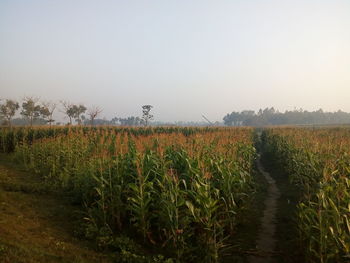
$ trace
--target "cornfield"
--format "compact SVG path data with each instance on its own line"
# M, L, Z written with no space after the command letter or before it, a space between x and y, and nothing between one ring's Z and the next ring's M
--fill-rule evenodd
M300 186L303 190L303 196L298 206L297 218L301 244L305 249L306 259L310 262L343 262L350 261L350 137L350 129L346 128L310 129L286 128L276 128L267 130L262 136L270 156L283 167L284 171L288 174L291 182Z
M250 128L128 128L106 127L93 128L83 127L56 127L48 129L43 127L34 129L21 128L9 129L0 129L0 152L12 154L15 160L39 176L49 185L67 194L77 203L84 206L84 235L94 240L102 248L117 249L123 256L119 262L150 262L132 253L131 247L137 247L146 254L158 253L169 260L153 262L219 262L236 234L240 216L254 193L254 162L257 157L254 141L254 130ZM268 128L262 133L261 140L269 157L281 167L292 183L299 186L303 194L297 206L297 221L301 246L305 251L305 260L309 262L346 262L350 257L350 128L309 129L305 128Z
M85 222L85 232L87 236L95 239L100 247L116 247L122 236L142 244L151 250L156 250L177 262L218 262L225 248L229 247L229 237L236 232L237 216L244 207L252 189L252 179L251 174L256 153L253 143L253 129L249 128L226 129L222 128L144 128L137 129L104 127L100 128L72 127L73 128L3 129L0 133L0 149L4 152L14 152L14 158L28 169L39 175L48 183L71 194L75 200L86 207ZM119 247L122 253L127 253L123 247Z

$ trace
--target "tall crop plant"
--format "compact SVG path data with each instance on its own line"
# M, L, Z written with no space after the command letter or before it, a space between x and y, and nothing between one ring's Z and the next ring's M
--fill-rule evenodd
M223 248L229 245L227 237L236 231L236 214L240 213L251 190L251 179L250 175L255 155L252 138L252 130L245 128L230 129L220 128L141 128L100 127L96 128L72 127L70 129L62 128L54 128L52 133L45 129L14 131L22 141L15 143L15 155L17 160L42 177L48 183L69 192L76 200L86 207L87 236L96 238L99 245L118 246L121 235L154 249L159 249L166 255L180 262L197 262L201 260L208 262L219 262ZM2 145L8 144L2 140Z
M300 185L303 189L304 195L298 207L298 218L301 240L306 248L307 262L347 262L350 258L350 212L350 186L349 182L350 170L349 145L350 147L350 130L346 128L336 129L307 129L285 128L269 130L264 134L266 146L271 155L283 166L289 175L292 182Z

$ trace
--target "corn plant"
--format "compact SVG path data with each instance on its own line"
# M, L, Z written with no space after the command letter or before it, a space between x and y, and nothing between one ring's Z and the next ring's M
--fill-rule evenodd
M350 207L350 186L349 182L350 168L349 148L350 144L350 132L349 128L315 129L282 128L284 129L272 129L265 132L265 143L267 149L277 162L284 167L293 183L297 184L303 189L304 195L298 206L298 221L300 233L300 238L304 247L308 262L345 262L350 259L350 219L349 215Z
M17 160L43 178L45 182L70 193L76 201L86 208L85 216L87 233L98 241L99 245L113 246L120 235L127 236L135 241L139 241L146 247L160 248L164 254L175 259L179 262L204 260L208 262L218 262L223 248L229 245L226 237L235 232L236 216L244 206L248 195L251 191L251 173L255 156L255 150L253 146L252 129L246 128L195 128L159 127L155 128L85 127L72 127L68 128L58 128L12 129L12 134L7 130L0 130L0 144L3 151L12 147ZM202 247L207 249L207 253L202 253Z

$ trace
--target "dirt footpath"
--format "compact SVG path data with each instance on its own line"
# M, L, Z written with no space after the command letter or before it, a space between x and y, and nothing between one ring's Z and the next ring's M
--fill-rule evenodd
M274 179L270 175L269 173L265 171L262 165L260 159L257 164L259 170L262 174L266 180L268 184L267 193L267 197L264 202L265 209L261 221L261 230L258 236L257 243L257 256L249 256L249 263L269 263L275 262L273 256L275 252L276 242L277 240L275 236L276 229L276 225L277 203L280 196L280 192Z

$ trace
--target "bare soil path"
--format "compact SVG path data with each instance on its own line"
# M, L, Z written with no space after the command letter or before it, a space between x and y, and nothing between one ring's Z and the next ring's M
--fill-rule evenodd
M257 241L257 255L251 256L248 259L250 263L265 263L276 262L273 258L275 251L276 244L277 240L275 235L277 222L277 218L276 218L278 206L278 200L280 196L280 192L278 188L275 180L271 177L269 173L265 171L259 158L257 165L258 169L266 180L268 184L267 193L267 197L264 202L265 209L261 221L261 229L258 236Z

